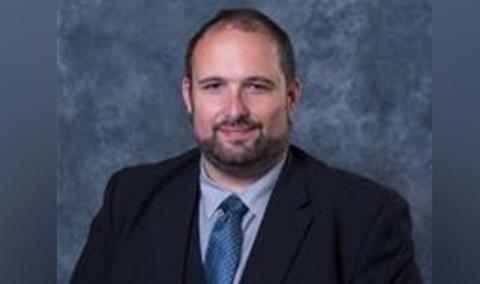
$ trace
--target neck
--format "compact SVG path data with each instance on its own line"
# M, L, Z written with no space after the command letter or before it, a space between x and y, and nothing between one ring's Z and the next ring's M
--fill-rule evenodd
M214 181L224 188L225 188L232 192L239 194L243 193L247 189L249 185L253 184L263 176L283 159L284 159L288 151L285 151L275 160L266 168L259 172L253 173L249 175L242 175L242 176L230 174L216 167L211 163L206 158L202 156L202 163L207 175L210 179Z

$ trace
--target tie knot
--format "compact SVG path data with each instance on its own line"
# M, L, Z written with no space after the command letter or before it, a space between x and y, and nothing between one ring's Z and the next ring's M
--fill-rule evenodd
M248 211L248 207L243 203L239 197L235 195L230 195L227 199L223 201L220 207L224 212L226 214L232 214L241 217Z

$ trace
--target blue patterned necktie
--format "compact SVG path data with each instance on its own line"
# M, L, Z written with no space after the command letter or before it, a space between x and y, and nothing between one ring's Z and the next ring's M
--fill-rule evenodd
M209 284L229 284L233 283L234 277L239 263L243 238L242 227L241 227L243 217L248 210L247 206L243 204L239 197L232 195L222 202L219 208L225 213L216 222L210 235L207 249L205 262L207 282Z

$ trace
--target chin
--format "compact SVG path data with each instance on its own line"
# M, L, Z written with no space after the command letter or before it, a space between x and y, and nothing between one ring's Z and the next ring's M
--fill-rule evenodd
M226 162L235 163L242 163L246 161L251 160L254 155L255 157L258 150L254 147L255 143L247 143L251 145L247 145L246 143L239 142L235 142L237 143L233 143L223 144L217 145L215 153L222 160Z

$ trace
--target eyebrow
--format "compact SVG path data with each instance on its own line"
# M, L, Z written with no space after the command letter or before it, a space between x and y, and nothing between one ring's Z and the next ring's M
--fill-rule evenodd
M207 78L199 79L197 83L201 85L202 85L214 82L222 82L226 81L226 80L220 77L205 77Z
M274 81L268 78L260 76L251 76L253 77L249 77L244 81L248 83L253 82L261 82L270 86L274 86L276 85Z
M270 86L274 86L276 85L274 81L268 78L261 76L252 76L250 77L245 78L247 79L241 80L245 83L257 82L261 82ZM208 77L200 79L197 83L201 85L202 85L214 82L223 82L227 81L227 80L221 77L215 76L211 77Z

